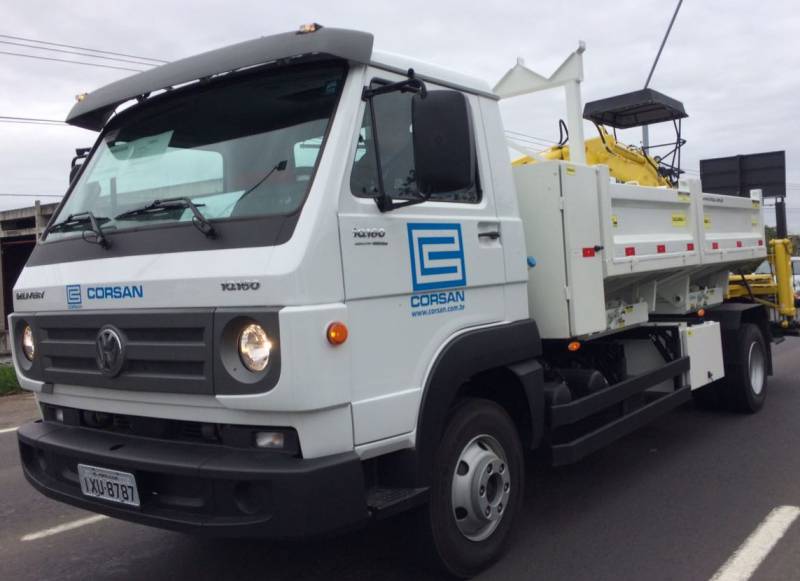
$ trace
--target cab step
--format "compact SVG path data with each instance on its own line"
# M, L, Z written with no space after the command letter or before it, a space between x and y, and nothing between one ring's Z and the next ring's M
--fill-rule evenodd
M428 500L429 487L415 488L397 488L373 487L367 493L367 505L371 515L374 518L384 518L424 504Z

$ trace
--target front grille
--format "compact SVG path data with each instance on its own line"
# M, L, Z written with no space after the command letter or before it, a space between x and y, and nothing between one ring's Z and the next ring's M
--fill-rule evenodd
M52 314L39 314L33 321L40 351L42 379L47 382L129 390L203 394L212 394L212 349L213 311L204 309L190 309L177 312L148 311L106 312L76 312ZM125 362L119 374L114 377L102 374L97 364L95 340L101 328L110 324L119 330L126 345Z

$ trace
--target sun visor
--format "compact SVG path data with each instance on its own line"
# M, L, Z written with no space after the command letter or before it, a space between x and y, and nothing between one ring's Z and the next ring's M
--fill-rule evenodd
M152 92L213 76L281 59L317 54L325 54L355 62L368 63L372 54L373 35L364 32L342 29L321 27L311 32L289 32L251 40L175 61L114 82L84 96L72 109L67 117L66 123L99 132L120 104Z

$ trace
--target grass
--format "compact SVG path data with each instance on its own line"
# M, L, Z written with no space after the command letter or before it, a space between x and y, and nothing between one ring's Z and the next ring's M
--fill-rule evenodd
M22 392L21 391L14 368L10 365L0 365L0 396L9 395Z

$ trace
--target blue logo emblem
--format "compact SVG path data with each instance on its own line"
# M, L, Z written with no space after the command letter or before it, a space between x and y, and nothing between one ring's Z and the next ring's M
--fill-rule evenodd
M466 286L466 275L461 226L457 223L407 223L408 233L413 291L415 292Z
M81 285L67 285L66 288L67 304L70 309L80 308L82 304L81 289Z

